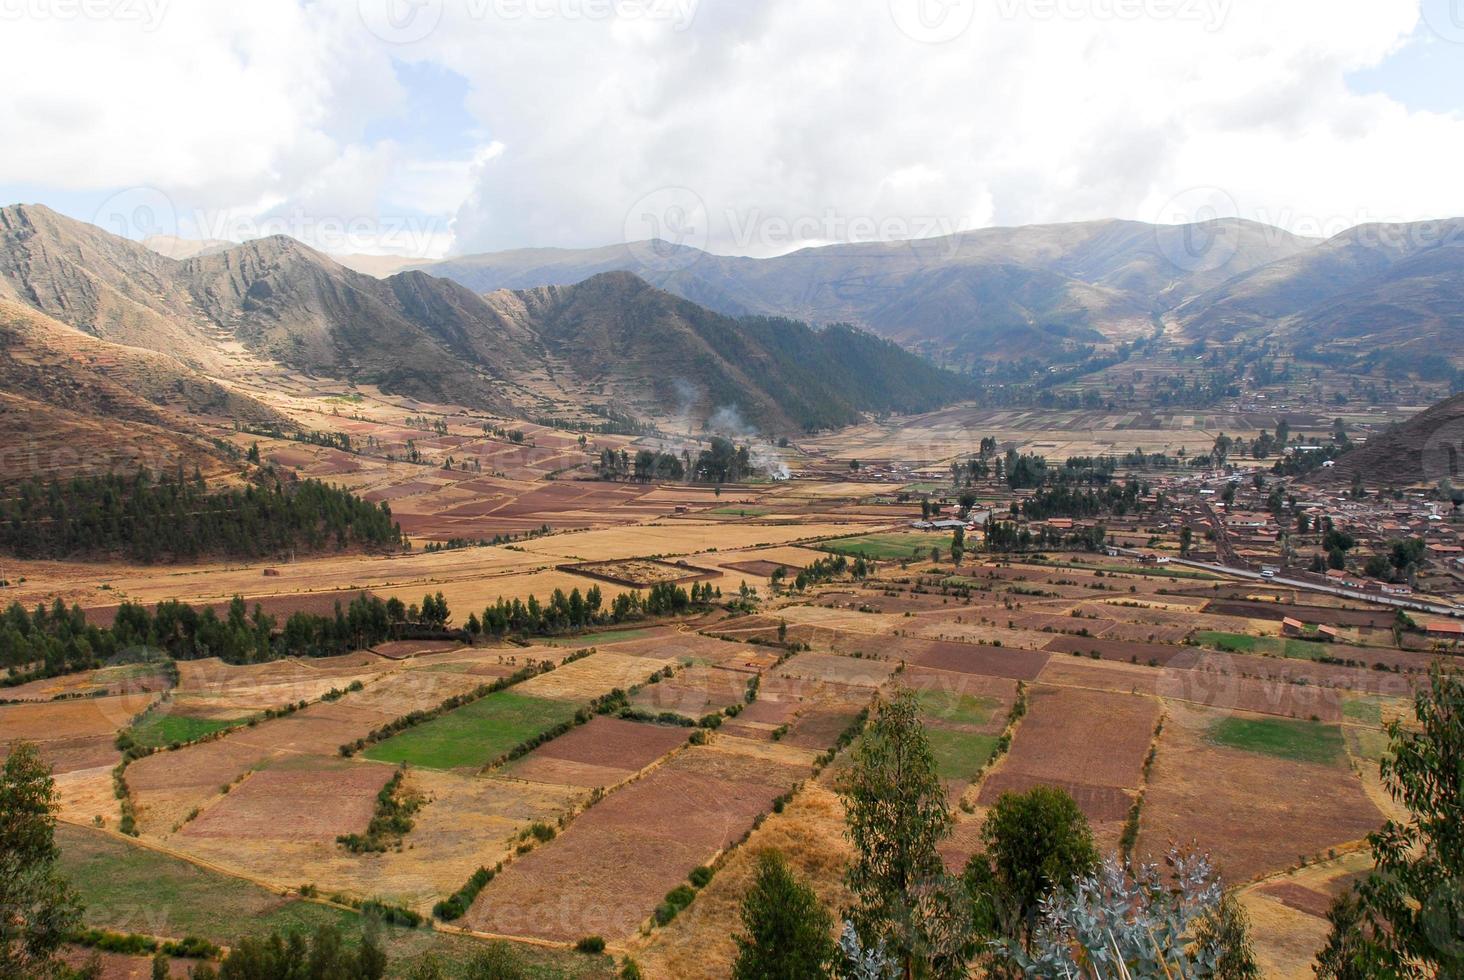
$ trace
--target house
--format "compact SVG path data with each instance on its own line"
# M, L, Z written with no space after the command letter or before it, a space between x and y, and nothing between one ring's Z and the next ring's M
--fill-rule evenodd
M1283 619L1282 624L1282 629L1283 635L1290 637L1298 637L1303 636L1306 632L1305 624L1301 621L1293 618L1288 617Z
M1347 588L1359 589L1363 587L1363 583L1352 576L1344 570L1332 569L1327 569L1326 576L1329 584Z

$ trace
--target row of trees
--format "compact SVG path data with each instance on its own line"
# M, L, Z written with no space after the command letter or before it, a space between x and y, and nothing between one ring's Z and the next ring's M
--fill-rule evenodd
M754 471L749 448L718 436L712 438L709 448L701 451L694 459L688 450L679 455L643 449L631 455L625 450L602 449L598 460L598 475L605 480L647 482L662 480L681 480L690 476L694 481L719 484L739 482Z
M177 475L160 477L141 469L131 476L79 477L65 482L27 482L0 504L0 547L25 558L62 558L116 554L141 562L215 555L250 558L345 547L394 548L403 545L403 536L387 505L367 502L341 489L312 480L287 482L271 476L241 489L210 490L198 473L190 479Z
M641 449L633 457L625 450L616 451L606 448L601 451L598 468L600 478L604 480L633 480L637 482L668 481L678 481L683 479L690 465L689 452L679 456L675 454Z
M1086 488L1065 484L1041 488L1020 503L1020 514L1030 520L1043 520L1055 517L1089 517L1104 514L1124 515L1143 510L1141 499L1147 492L1148 487L1136 481L1126 481L1122 484L1107 483L1098 488ZM1014 502L1013 511L1019 507Z
M599 586L593 586L583 595L577 587L567 594L556 588L546 604L531 595L527 600L500 598L484 610L481 619L471 615L465 627L470 634L500 637L508 635L555 635L583 630L595 626L616 624L652 617L677 615L709 609L723 598L721 590L709 583L694 582L689 590L670 582L653 585L644 595L639 590L618 594L607 609ZM744 583L741 590L744 597L750 592Z
M1026 551L1039 548L1067 548L1094 552L1103 550L1107 541L1107 530L1101 523L1090 527L1077 528L1068 533L1047 526L1035 529L1010 522L988 519L984 527L986 551L1000 553Z
M324 616L301 611L292 614L281 624L257 605L251 613L242 597L235 597L222 617L211 607L199 608L170 599L151 609L142 604L122 603L110 628L88 623L84 612L77 605L68 610L59 600L49 608L40 605L31 613L15 602L0 617L0 666L7 668L13 680L62 674L124 661L156 649L177 660L217 657L234 664L260 662L284 656L332 656L401 636L407 629L445 630L451 615L440 593L424 597L421 607L361 594L344 606L337 601L333 615Z

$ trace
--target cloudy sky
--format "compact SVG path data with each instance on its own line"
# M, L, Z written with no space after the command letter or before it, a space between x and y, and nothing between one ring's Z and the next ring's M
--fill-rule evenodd
M436 256L528 246L588 246L660 236L728 253L771 254L818 242L923 236L992 225L1125 217L1166 223L1230 212L1307 234L1332 234L1359 222L1464 215L1464 2L1420 0L248 0L1 0L0 203L38 202L135 238L154 232L237 240L283 231L327 250Z

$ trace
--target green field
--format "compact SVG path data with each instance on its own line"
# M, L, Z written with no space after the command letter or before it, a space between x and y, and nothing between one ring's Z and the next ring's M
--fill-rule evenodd
M1257 637L1234 633L1211 631L1197 631L1192 638L1203 646L1226 652L1263 654L1294 659L1317 660L1328 653L1328 644L1295 638Z
M204 869L187 862L90 829L61 824L56 829L60 869L84 903L83 923L89 927L173 938L194 935L224 946L234 946L243 938L293 932L310 933L324 924L338 926L348 944L355 945L366 924L361 914L320 903L282 897L252 883ZM427 954L441 962L448 977L465 976L464 965L484 944L470 938L430 930L380 926L380 938L389 958L388 977L406 977ZM608 958L518 945L514 949L525 976L547 980L615 976ZM138 960L144 973L147 961Z
M599 645L621 642L644 638L653 634L653 630L648 628L631 628L588 634L582 634L572 637L562 637L539 641L543 645L560 648L569 648L582 649Z
M1209 738L1213 744L1245 750L1301 762L1334 764L1342 760L1345 754L1344 740L1339 726L1311 722L1280 719L1249 719L1225 718L1210 729Z
M773 513L771 508L756 506L727 506L708 511L710 515L725 516L756 517L764 516Z
M852 557L858 556L878 560L901 560L928 557L932 547L939 547L943 556L947 556L954 538L947 534L890 532L870 534L825 541L818 545L818 549Z
M1381 727L1382 723L1381 701L1375 698L1355 696L1344 699L1342 709L1344 717L1354 722Z
M364 754L367 759L437 769L448 769L484 766L519 744L574 717L579 705L569 702L524 696L511 691L500 691L373 745Z
M140 744L151 747L161 747L177 742L188 742L208 734L240 724L244 719L216 720L153 712L148 715L141 724L134 726L131 730L132 738Z
M992 713L1000 707L1000 702L994 698L951 691L929 690L917 692L917 696L923 718L952 724L977 726L986 724L992 718Z
M1193 634L1194 640L1202 645L1226 652L1253 653L1258 651L1258 646L1261 642L1261 638L1241 634L1202 630Z
M998 740L996 736L976 734L951 729L937 728L927 728L927 735L940 779L970 780L990 761Z

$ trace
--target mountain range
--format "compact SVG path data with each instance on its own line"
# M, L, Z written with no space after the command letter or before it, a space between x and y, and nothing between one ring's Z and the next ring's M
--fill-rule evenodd
M989 229L912 242L852 244L805 249L773 258L727 257L657 241L590 249L528 249L453 258L416 267L454 280L476 291L568 284L605 271L628 270L662 289L724 314L792 317L816 323L847 322L962 366L1030 357L1050 361L1058 350L1109 347L1150 334L1161 324L1177 339L1226 343L1238 338L1274 340L1280 349L1368 369L1377 363L1397 373L1438 370L1441 362L1464 368L1464 221L1360 226L1326 240L1302 237L1248 220L1220 219L1191 225L1161 226L1121 220Z
M888 341L849 327L819 330L789 320L733 319L656 289L630 273L609 273L570 285L481 294L449 279L409 270L382 278L358 273L288 237L276 236L225 247L210 242L193 254L176 242L154 243L186 258L173 258L37 205L0 209L0 302L30 310L109 346L164 353L180 375L214 383L253 376L272 365L379 387L387 393L514 415L552 416L570 406L632 407L642 415L702 422L724 409L751 427L779 434L849 424L868 412L911 412L933 408L971 395L971 384ZM211 402L219 417L237 413L224 399Z

